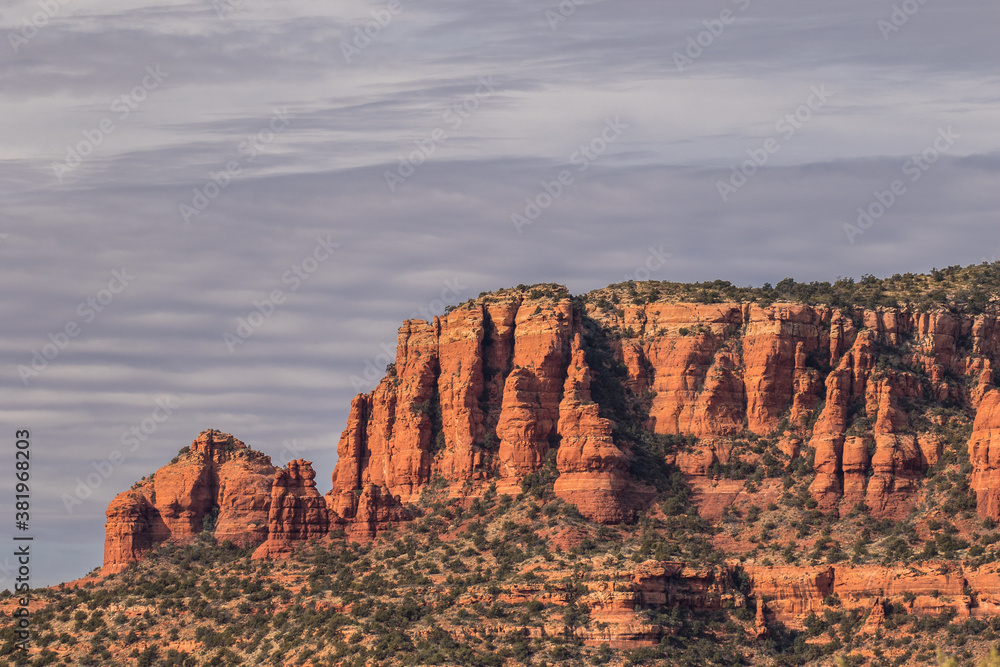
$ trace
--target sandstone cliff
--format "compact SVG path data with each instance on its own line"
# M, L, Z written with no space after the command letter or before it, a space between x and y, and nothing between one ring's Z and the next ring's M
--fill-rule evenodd
M682 470L704 516L713 521L748 499L765 504L780 498L780 478L804 462L810 468L809 493L821 511L845 515L855 510L886 518L905 518L918 503L926 474L942 459L946 444L976 419L967 447L980 515L1000 519L1000 455L995 451L1000 427L1000 394L993 389L993 365L1000 353L1000 327L995 316L963 314L940 309L835 307L794 304L696 303L629 298L626 290L609 288L576 300L556 285L485 294L430 322L406 321L399 331L396 361L373 391L355 397L339 443L331 490L321 497L308 462L295 462L282 472L229 435L206 431L192 444L190 453L115 499L108 510L105 569L114 572L159 542L193 540L210 520L217 538L259 548L259 556L280 556L305 540L343 533L351 539L367 540L414 515L409 507L429 488L444 488L455 500L470 501L490 490L516 496L524 486L548 479L556 495L593 520L608 523L630 522L656 493L656 477L635 464L651 451L642 427L666 443L660 457ZM758 489L762 475L777 481ZM741 466L748 472L741 477L730 474Z

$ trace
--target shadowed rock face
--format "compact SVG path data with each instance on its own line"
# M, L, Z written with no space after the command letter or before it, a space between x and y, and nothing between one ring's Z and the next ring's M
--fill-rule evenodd
M629 472L636 452L614 420L627 413L609 402L621 399L637 407L642 426L658 434L694 436L693 447L668 452L668 459L687 476L702 514L714 521L744 488L738 482L713 482L709 471L732 458L734 436L769 435L787 457L812 456L814 477L809 491L822 510L846 513L859 506L878 517L900 518L913 508L919 481L942 455L942 440L911 407L920 400L945 403L976 417L968 449L980 516L1000 517L1000 394L993 387L992 365L1000 352L1000 329L995 316L782 304L763 307L748 303L695 304L658 302L607 307L590 300L575 304L563 289L511 290L482 297L429 322L407 320L399 330L396 360L374 391L356 396L339 443L331 490L321 497L310 463L295 460L283 471L230 435L208 430L192 443L190 452L114 499L108 509L105 571L116 572L160 542L192 540L214 521L214 536L257 548L258 557L280 557L305 540L343 534L364 541L413 515L406 507L431 485L461 500L479 497L493 484L499 493L518 494L525 479L541 473L555 479L554 492L590 519L608 523L630 522L655 492ZM760 585L776 590L764 614L805 607L808 601L774 568L759 574ZM826 591L823 570L807 588ZM608 364L593 362L610 354Z

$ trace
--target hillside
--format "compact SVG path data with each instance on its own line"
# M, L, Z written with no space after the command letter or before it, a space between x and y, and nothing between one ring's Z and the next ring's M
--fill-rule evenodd
M374 391L354 398L330 484L318 483L310 461L293 461L282 470L232 435L206 430L168 464L117 497L108 509L104 565L76 588L45 592L34 659L44 665L43 649L77 664L521 665L526 664L835 664L935 664L940 649L967 665L986 654L1000 629L1000 399L992 367L1000 358L1000 263L889 278L740 288L728 284L622 283L576 297L559 285L521 286L478 296L430 322L406 321L400 329L396 360ZM131 632L140 649L125 648Z

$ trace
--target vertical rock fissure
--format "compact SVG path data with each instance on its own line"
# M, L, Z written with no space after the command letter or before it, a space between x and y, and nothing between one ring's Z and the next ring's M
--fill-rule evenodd
M352 471L353 483L353 489L359 489L362 487L362 476L364 468L367 467L368 461L370 454L368 443L369 434L368 433L372 414L370 394L363 397L359 402L361 413L359 420L362 425L359 434L359 458L360 464Z
M479 399L480 410L483 416L483 426L484 430L483 439L479 444L482 448L491 453L496 450L497 440L496 428L499 418L499 398L494 379L497 375L505 379L513 356L508 357L505 368L496 368L493 363L493 357L492 350L500 343L498 329L489 310L485 305L481 305L483 321L483 336L479 350L482 361L483 384Z

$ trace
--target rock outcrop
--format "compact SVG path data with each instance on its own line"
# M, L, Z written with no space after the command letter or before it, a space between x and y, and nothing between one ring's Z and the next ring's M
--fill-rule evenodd
M951 611L961 618L995 616L1000 610L1000 575L995 564L977 568L966 568L958 563L946 561L925 562L883 566L877 565L847 565L798 567L790 566L744 566L753 595L767 600L767 607L777 620L801 629L803 619L810 614L821 615L830 604L843 608L864 610L868 615L863 631L874 634L885 620L886 601L920 615L933 615Z
M977 494L979 516L996 519L1000 519L1000 391L992 390L985 394L980 403L973 426L973 432L968 445L969 458L973 468L971 487Z
M277 558L288 555L301 543L310 539L325 537L329 532L329 514L326 502L316 489L315 474L311 462L300 459L289 462L285 468L277 470L272 486L267 539L253 554L254 559Z
M481 495L493 476L500 476L499 491L517 494L523 477L541 468L552 445L557 441L562 395L570 355L573 309L565 291L540 296L512 293L482 300L429 322L407 321L400 330L396 358L387 375L372 392L355 398L340 445L328 505L350 536L376 535L382 523L403 520L406 504L415 501L424 486L435 476L451 485L454 495Z
M590 387L591 379L580 334L576 334L572 340L571 357L558 415L558 433L560 440L557 456L558 477L554 485L555 494L567 502L575 504L583 515L595 521L607 523L617 523L630 520L633 514L626 456L615 444L612 437L612 421L599 416L599 405L591 400Z
M514 325L513 369L505 383L500 416L496 431L500 441L498 454L500 479L516 485L527 475L540 469L556 435L560 412L560 401L570 355L570 336L572 331L573 313L568 299L534 301L529 298L519 306Z
M151 548L163 542L186 543L207 531L220 541L229 540L241 547L257 546L267 538L273 471L269 457L252 450L230 434L210 430L202 433L171 463L116 497L107 509L104 572L118 572Z
M926 475L947 454L954 463L956 434L976 417L968 451L980 516L1000 518L1000 393L994 389L993 366L1000 357L1000 326L996 317L932 310L742 303L681 303L663 299L629 299L621 290L572 299L564 287L545 285L486 294L429 321L407 320L399 330L396 358L373 391L356 396L339 442L331 490L323 497L308 463L297 460L281 471L230 435L205 431L178 460L114 499L108 509L105 569L116 572L161 542L190 542L206 530L270 558L284 555L303 541L333 535L367 541L415 514L410 506L431 488L468 502L490 490L516 496L524 484L551 483L554 494L597 522L628 523L656 492L636 462L650 441L660 444L665 461L687 476L694 504L708 521L718 521L731 506L753 495L760 506L778 501L784 491L779 476L800 457L812 457L809 495L822 512L867 511L877 518L902 519L916 506ZM815 598L789 594L767 602L767 613L780 615L815 608ZM791 586L776 567L758 575L778 587ZM743 466L744 477L725 476L732 467ZM656 438L635 437L644 428Z

